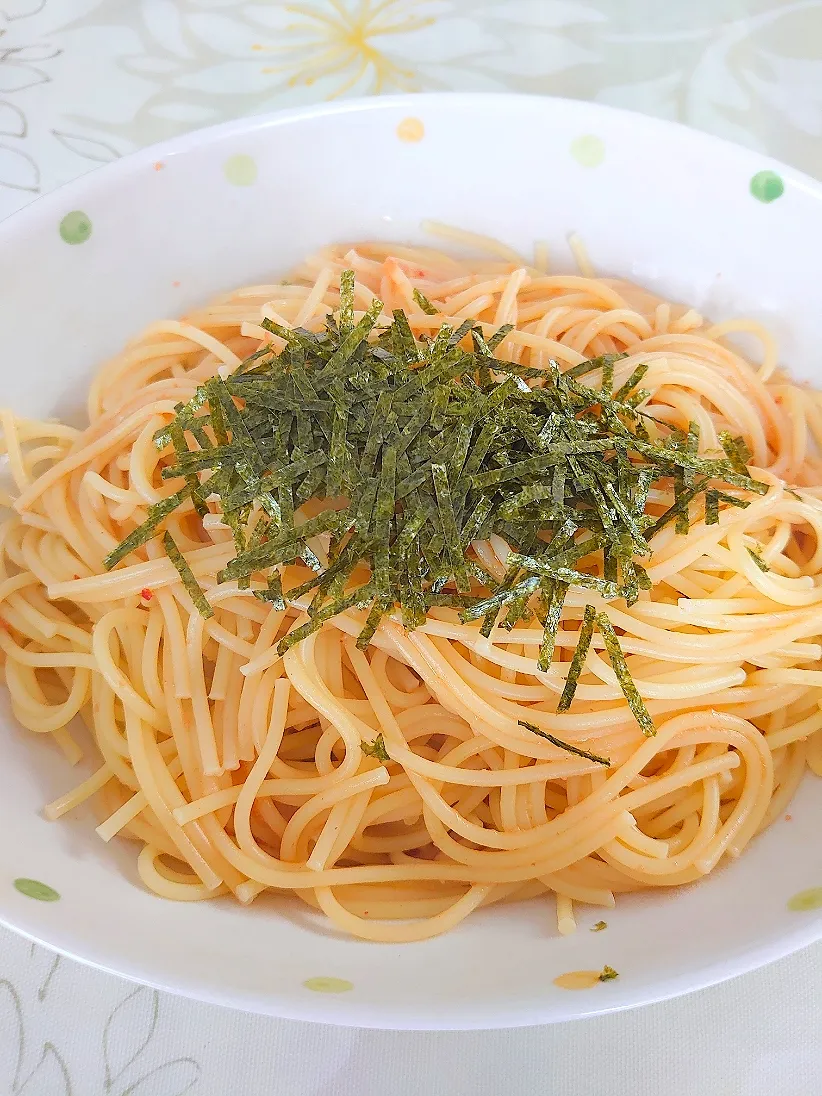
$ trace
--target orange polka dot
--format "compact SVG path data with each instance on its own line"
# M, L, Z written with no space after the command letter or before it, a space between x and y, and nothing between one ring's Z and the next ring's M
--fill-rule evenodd
M600 972L596 970L579 970L565 973L558 976L553 981L556 986L563 989L574 990L589 989L596 985L600 982Z
M424 136L424 124L419 118L413 117L407 117L401 121L397 127L397 135L399 139L405 142L414 143L421 141Z
M153 166L155 171L159 171L164 169L165 165L163 162L157 161L159 162L155 162Z

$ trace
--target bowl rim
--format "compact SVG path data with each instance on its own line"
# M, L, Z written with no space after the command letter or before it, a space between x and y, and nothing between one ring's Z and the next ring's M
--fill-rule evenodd
M546 115L556 111L575 114L582 122L605 118L649 135L667 135L681 145L705 152L714 147L756 169L771 168L793 186L822 201L822 183L806 173L758 151L678 122L584 99L510 92L426 92L362 97L306 105L237 118L211 126L199 128L131 152L43 194L0 221L0 246L16 247L30 229L59 210L81 208L84 197L116 188L119 182L157 161L183 155L228 138L334 117L340 118L406 109L413 114L446 106L471 110L511 112L545 109ZM379 1030L431 1031L490 1030L566 1022L559 1016L541 1015L535 1006L526 1015L514 1014L503 1025L483 1019L447 1019L432 1023L415 1016L383 1015L379 1007L348 999L344 1010L322 994L308 994L304 1005L272 1000L270 1008L253 993L234 990L222 991L197 977L176 977L174 983L143 973L125 953L117 964L95 956L93 946L76 950L71 944L55 943L45 932L28 927L27 919L0 908L0 924L26 939L97 970L168 993L206 1003L284 1019ZM574 1018L583 1019L627 1010L683 996L764 967L822 939L822 919L796 920L795 927L695 969L691 975L668 976L656 986L639 986L618 1002L577 1009Z
M487 110L491 106L514 110L533 109L562 110L585 116L603 116L649 133L676 134L680 142L722 149L726 155L732 152L741 160L755 159L757 167L774 169L794 186L822 197L822 181L767 154L674 120L659 118L636 111L588 100L567 97L509 92L424 92L366 96L330 102L323 102L246 116L191 130L175 137L134 150L113 161L102 164L34 199L0 220L0 236L25 230L28 222L47 216L53 208L64 208L75 196L106 188L148 164L186 153L232 135L247 134L322 118L389 112L405 105L423 104L435 109L446 104Z

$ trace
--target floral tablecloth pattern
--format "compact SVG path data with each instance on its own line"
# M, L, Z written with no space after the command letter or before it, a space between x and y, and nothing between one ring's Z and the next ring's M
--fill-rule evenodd
M822 1089L822 1037L819 1026L819 997L822 984L822 948L812 949L759 972L686 998L630 1012L556 1026L493 1032L433 1033L360 1031L258 1017L165 995L74 964L0 929L0 1095L5 1096L276 1096L817 1096Z
M758 149L822 177L822 0L214 0L0 0L0 217L90 169L158 140L234 117L338 97L424 90L516 91L591 99L681 121ZM407 1096L601 1096L811 1096L822 1091L822 1032L817 1021L822 982L822 945L720 988L632 1013L557 1027L512 1032L431 1034L358 1032L252 1017L164 995L64 960L0 928L0 1096ZM487 155L500 135L489 131Z
M169 0L2 0L0 7L0 213L10 212L33 197L99 164L182 131L242 115L336 97L417 90L506 90L587 98L676 119L766 151L812 173L822 174L822 6L817 0L495 0Z

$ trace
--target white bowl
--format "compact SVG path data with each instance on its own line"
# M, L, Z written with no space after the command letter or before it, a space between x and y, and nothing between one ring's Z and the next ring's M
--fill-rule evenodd
M173 316L225 289L283 274L306 254L333 240L366 238L422 241L421 221L430 217L497 237L527 253L535 238L547 239L557 265L571 267L567 233L579 233L599 271L628 277L721 318L741 312L762 318L774 329L794 374L822 382L818 263L822 248L822 188L808 178L752 153L678 126L581 102L510 96L423 95L353 102L240 121L184 137L101 169L29 207L0 226L0 359L4 403L24 414L80 417L88 381L98 364L154 318ZM46 823L40 808L76 781L53 747L16 727L3 696L0 750L0 921L78 959L175 992L277 1016L387 1028L471 1028L513 1026L575 1018L672 996L744 972L822 937L822 910L792 911L787 904L796 892L822 885L822 794L808 779L791 808L792 822L778 822L735 862L696 886L619 901L604 932L587 931L600 914L584 909L576 936L557 937L551 909L540 901L477 913L454 933L428 942L393 947L345 939L286 902L177 904L152 897L137 883L132 846L101 843L87 815ZM552 982L562 972L608 964L620 971L619 979L574 994ZM41 881L60 893L60 901L36 901L12 885L20 877ZM411 117L425 127L422 140L402 140L400 126Z

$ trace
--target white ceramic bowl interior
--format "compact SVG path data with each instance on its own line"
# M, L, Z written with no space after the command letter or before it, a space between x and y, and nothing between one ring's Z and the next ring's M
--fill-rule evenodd
M283 275L306 254L328 242L369 238L428 242L420 223L430 217L499 238L528 255L535 239L547 239L556 268L572 269L567 235L580 234L599 272L627 277L721 319L740 312L765 320L780 338L783 360L801 378L822 381L818 264L822 248L822 188L807 178L755 154L680 127L580 102L503 96L422 96L354 102L238 122L191 135L97 171L0 224L0 362L3 403L28 416L61 415L80 423L87 382L97 366L152 319L174 316L230 287ZM101 967L190 996L280 1016L375 1027L450 1028L512 1026L580 1017L674 995L750 969L822 936L822 909L789 910L794 894L822 885L822 788L807 779L790 813L734 862L700 884L671 893L620 899L603 932L588 931L602 911L580 906L578 934L559 938L552 905L541 901L476 913L454 933L428 942L390 947L343 938L296 903L271 897L242 909L225 899L202 904L171 904L145 893L136 877L133 845L100 842L87 812L48 824L39 812L78 779L51 745L16 727L3 695L0 728L0 920L36 939ZM618 969L620 978L576 994L553 986L555 975L606 964ZM59 901L38 901L12 885L21 877L43 882L60 894Z

